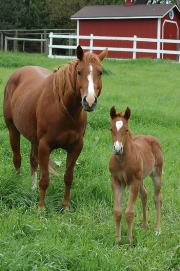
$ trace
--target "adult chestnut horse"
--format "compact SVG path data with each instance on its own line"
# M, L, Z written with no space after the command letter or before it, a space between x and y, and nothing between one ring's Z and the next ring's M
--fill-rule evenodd
M17 173L19 173L21 164L20 145L20 133L31 142L30 164L33 183L37 181L37 168L39 163L40 169L40 179L39 183L40 191L40 198L39 207L44 207L45 194L50 181L48 167L50 153L57 148L61 148L67 151L66 167L66 171L64 175L65 189L63 204L64 209L69 209L70 190L73 179L74 166L83 146L83 138L85 131L87 119L87 115L85 111L93 111L97 103L97 98L101 92L102 84L101 80L102 70L101 61L107 56L107 48L98 55L88 52L84 53L80 45L76 49L77 59L61 67L59 67L57 71L53 73L48 70L41 67L33 66L25 66L15 71L8 80L5 88L4 99L4 116L6 124L9 130L10 142L13 153L13 162Z
M129 199L127 208L125 212L125 215L128 226L128 237L131 243L132 241L132 228L134 216L134 209L136 200L139 195L142 202L143 216L143 227L147 228L147 190L143 182L143 181L147 176L151 176L154 186L154 201L156 209L156 234L160 234L160 212L162 203L161 192L160 193L162 182L161 177L162 173L163 159L162 149L159 141L154 137L150 135L144 136L145 135L140 135L133 137L128 124L131 113L130 108L127 107L125 113L119 112L117 114L115 107L112 107L110 111L111 121L111 126L113 146L114 151L110 159L109 167L112 177L112 188L114 196L114 214L116 225L116 234L118 238L118 243L121 243L121 226L120 226L122 215L122 204L125 187L128 186L129 190Z

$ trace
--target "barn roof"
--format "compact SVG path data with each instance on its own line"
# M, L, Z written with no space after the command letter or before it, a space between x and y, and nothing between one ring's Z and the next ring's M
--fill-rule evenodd
M86 6L84 7L76 13L71 16L71 19L76 19L74 20L83 19L129 19L136 18L134 19L141 18L162 18L171 10L175 8L180 12L179 8L174 4L155 4L147 5L143 4L141 5L134 5L130 6L120 5L106 5Z

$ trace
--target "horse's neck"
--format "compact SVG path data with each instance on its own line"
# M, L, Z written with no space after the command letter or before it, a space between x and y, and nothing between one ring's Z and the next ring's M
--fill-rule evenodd
M70 92L66 93L64 93L66 94L62 97L60 102L61 102L63 108L66 112L68 114L73 118L74 118L78 117L82 110L81 100L75 95L75 92L74 94Z

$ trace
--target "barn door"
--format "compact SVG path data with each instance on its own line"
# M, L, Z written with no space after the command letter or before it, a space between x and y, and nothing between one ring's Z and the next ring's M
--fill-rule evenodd
M179 39L179 29L176 21L165 20L162 26L162 38L164 39L175 40ZM167 50L179 51L179 44L173 43L164 42L162 45L162 49ZM162 54L162 59L166 59L179 60L179 56L174 54Z

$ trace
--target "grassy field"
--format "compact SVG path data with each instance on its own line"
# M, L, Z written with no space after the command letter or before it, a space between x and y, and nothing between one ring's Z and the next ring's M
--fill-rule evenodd
M46 211L38 211L39 190L31 191L29 156L30 146L29 142L22 138L21 149L23 161L20 175L16 176L12 161L12 154L9 143L8 132L3 120L2 109L0 113L0 254L0 271L7 271L79 271L142 271L146 270L171 271L180 271L180 160L179 156L180 144L180 66L177 62L146 59L123 61L105 59L103 63L104 72L103 77L103 88L97 108L94 112L88 114L88 121L83 150L75 168L74 180L71 192L71 208L69 212L63 212L61 206L64 190L63 175L65 167L65 152L59 149L52 153L52 159L61 161L60 174L60 179L52 175L46 198ZM148 218L149 226L147 230L142 229L142 214L140 200L136 203L134 224L133 229L134 247L129 245L127 237L127 226L124 216L122 223L122 246L115 245L115 226L113 214L113 198L111 190L111 180L108 168L109 159L112 151L111 135L109 129L110 123L109 110L114 105L118 111L124 111L128 105L132 112L130 126L134 134L152 134L160 140L163 148L164 158L164 168L162 194L163 198L161 225L162 235L155 237L155 209L153 199L153 190L151 179L147 178L146 185L148 189ZM17 53L6 53L0 52L0 99L2 108L4 86L11 73L19 67L26 65L37 65L52 69L69 60L48 59L45 55ZM124 198L123 211L126 207L128 192L127 191Z

